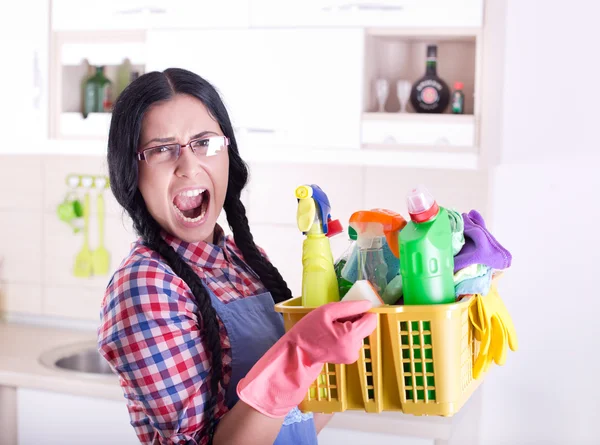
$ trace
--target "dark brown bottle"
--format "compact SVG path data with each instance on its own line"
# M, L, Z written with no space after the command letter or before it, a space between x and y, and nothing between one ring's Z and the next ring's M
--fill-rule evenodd
M429 45L427 48L426 72L424 76L414 83L410 98L412 105L416 112L421 113L443 113L449 104L450 92L448 85L437 75L437 45Z

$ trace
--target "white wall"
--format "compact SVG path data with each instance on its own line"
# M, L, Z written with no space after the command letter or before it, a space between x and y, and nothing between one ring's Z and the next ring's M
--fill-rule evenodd
M520 342L520 351L511 354L505 366L496 368L486 383L484 391L484 418L481 443L486 445L507 444L600 444L600 388L597 383L600 368L598 354L600 342L598 283L600 258L598 194L600 190L600 143L596 135L600 124L597 82L600 4L592 0L554 1L508 0L505 56L504 127L501 162L492 172L490 182L493 233L513 254L513 266L500 283L500 290L515 322Z

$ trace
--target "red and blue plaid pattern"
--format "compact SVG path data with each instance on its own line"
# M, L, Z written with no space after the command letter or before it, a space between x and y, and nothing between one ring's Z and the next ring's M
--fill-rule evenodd
M182 444L206 444L208 440L204 433L207 426L203 413L211 391L207 377L210 369L206 345L199 328L197 307L191 291L185 282L177 276L157 253L149 249L138 240L113 276L107 288L101 310L101 324L98 332L100 352L117 373L126 399L132 424L141 443ZM218 298L227 302L264 292L264 287L256 275L249 271L238 248L230 237L225 237L218 225L214 244L184 242L164 233L163 237L190 265ZM225 387L231 378L231 346L224 326L219 319ZM220 388L218 403L217 419L228 411L224 403L225 388Z

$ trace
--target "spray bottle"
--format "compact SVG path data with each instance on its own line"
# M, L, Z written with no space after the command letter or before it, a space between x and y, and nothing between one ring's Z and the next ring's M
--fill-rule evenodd
M303 243L302 262L303 266L302 285L302 306L307 307L317 307L332 302L339 301L339 295L338 284L334 267L333 258L328 237L334 236L342 231L341 225L338 220L331 220L330 212L331 208L328 198L321 188L314 184L296 187L295 195L298 200L297 223L299 230L307 236Z
M350 219L350 225L357 233L357 244L359 249L358 258L358 280L368 280L382 297L388 283L388 276L396 277L399 265L398 233L408 224L400 214L386 209L374 209L372 210L355 212ZM386 258L384 247L386 240L392 257ZM386 301L387 305L391 303Z

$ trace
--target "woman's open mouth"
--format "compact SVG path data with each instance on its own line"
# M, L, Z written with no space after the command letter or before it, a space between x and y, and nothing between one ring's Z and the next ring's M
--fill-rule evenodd
M197 225L202 222L206 214L210 200L210 195L207 190L199 188L182 192L175 196L172 204L176 214L185 225Z

